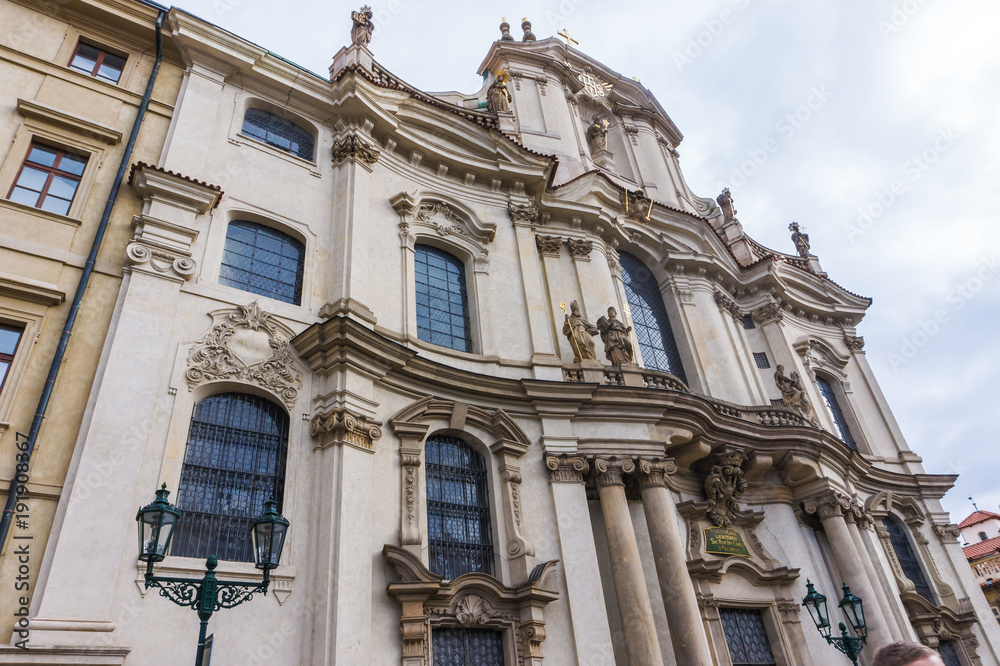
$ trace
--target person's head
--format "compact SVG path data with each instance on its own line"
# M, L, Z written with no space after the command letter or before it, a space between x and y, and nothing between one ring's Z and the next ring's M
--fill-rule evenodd
M902 641L886 645L878 651L871 666L944 666L943 662L937 652L932 649L917 643Z

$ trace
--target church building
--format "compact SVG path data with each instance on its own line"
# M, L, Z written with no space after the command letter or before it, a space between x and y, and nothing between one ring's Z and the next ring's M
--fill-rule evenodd
M927 474L907 444L866 359L860 324L872 300L849 291L823 270L806 234L790 221L789 253L766 248L746 234L729 191L695 194L684 180L678 150L684 136L650 90L557 37L536 38L530 22L503 24L477 67L484 83L478 93L424 93L376 61L378 41L368 6L343 17L343 42L326 75L316 74L187 12L138 0L0 0L0 84L15 97L0 112L0 373L0 467L9 517L30 509L32 520L4 525L0 589L1 664L298 664L318 666L798 665L848 663L818 630L803 601L810 588L826 596L833 635L858 632L837 603L848 591L862 600L867 641L860 664L892 640L916 640L938 650L947 666L1000 666L1000 632L940 501L957 477ZM73 300L92 240L100 249L94 281ZM31 424L46 389L66 406ZM87 335L59 334L77 302Z

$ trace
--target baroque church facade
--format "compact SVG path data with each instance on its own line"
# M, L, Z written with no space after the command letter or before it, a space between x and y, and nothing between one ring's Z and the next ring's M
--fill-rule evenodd
M4 16L54 40L50 49L5 38L1 74L19 98L2 126L14 139L0 158L3 229L22 258L0 268L0 341L19 340L1 360L14 369L0 394L0 452L13 506L33 507L33 523L11 523L0 568L2 606L27 610L4 621L11 634L0 664L165 664L194 660L196 617L145 586L134 515L163 483L181 514L168 554L153 567L157 576L201 578L211 554L220 580L259 581L248 531L272 496L291 527L268 594L212 615L213 664L781 664L828 664L844 658L825 642L802 605L807 579L829 598L835 627L843 582L864 601L870 648L906 638L937 648L948 665L1000 665L1000 634L939 501L956 477L927 474L907 444L871 372L857 328L871 302L832 281L793 224L794 254L764 248L745 233L728 192L705 198L690 190L679 167L680 132L649 90L556 38L537 39L526 20L517 39L505 21L480 66L480 92L426 94L394 76L373 58L371 10L353 12L350 44L338 52L326 78L189 14L133 0L66 0L55 7L3 0ZM31 413L60 331L78 268L110 190L107 225L94 283L80 300L91 335L71 340L67 362L93 361L53 389L73 417L31 428ZM16 592L18 539L36 540L24 593ZM112 188L113 165L136 116L143 121ZM45 256L67 258L47 282L34 273ZM21 238L36 217L63 236Z

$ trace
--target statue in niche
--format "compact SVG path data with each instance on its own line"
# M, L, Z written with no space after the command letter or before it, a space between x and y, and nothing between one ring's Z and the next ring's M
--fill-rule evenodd
M740 450L721 454L719 458L719 464L714 465L705 482L706 497L708 501L708 517L714 527L727 527L732 523L734 516L740 511L737 501L747 489L748 483L743 477L742 464L747 458Z
M608 307L608 317L601 316L597 322L597 327L600 331L601 338L604 343L606 356L612 365L617 366L633 363L634 354L630 334L632 330L632 326L627 326L621 321L617 319L617 313L615 307Z
M595 349L593 337L600 332L594 325L584 319L580 313L580 308L578 302L574 300L570 306L570 313L566 314L562 333L566 335L574 352L574 363L578 363L584 360L596 360ZM565 303L562 304L565 313Z
M497 74L496 79L487 92L487 99L488 109L494 113L504 113L510 111L511 96L506 86L506 81L508 76L504 70L500 70Z
M359 11L352 12L353 27L351 32L352 44L366 47L370 43L375 26L372 20L373 14L371 7L365 4Z
M510 33L510 24L507 22L505 16L500 25L501 37L501 41L514 41L514 39Z
M592 123L588 128L587 135L592 154L601 151L607 151L607 137L609 122L605 119L600 118L596 113L592 118Z
M807 259L810 255L810 246L808 234L802 233L800 231L799 224L796 222L792 222L788 228L792 233L791 237L797 252L802 257Z
M783 365L778 365L774 375L776 385L782 393L784 404L795 409L812 425L816 424L815 412L797 372L793 371L789 376L785 376Z

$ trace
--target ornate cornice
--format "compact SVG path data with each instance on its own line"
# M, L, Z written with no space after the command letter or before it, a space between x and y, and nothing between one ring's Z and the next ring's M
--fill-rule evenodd
M366 416L355 414L345 409L334 409L324 413L317 413L312 417L310 425L310 433L315 442L315 448L324 449L337 444L343 444L369 452L373 452L374 442L381 438L382 432L380 422L369 420Z

